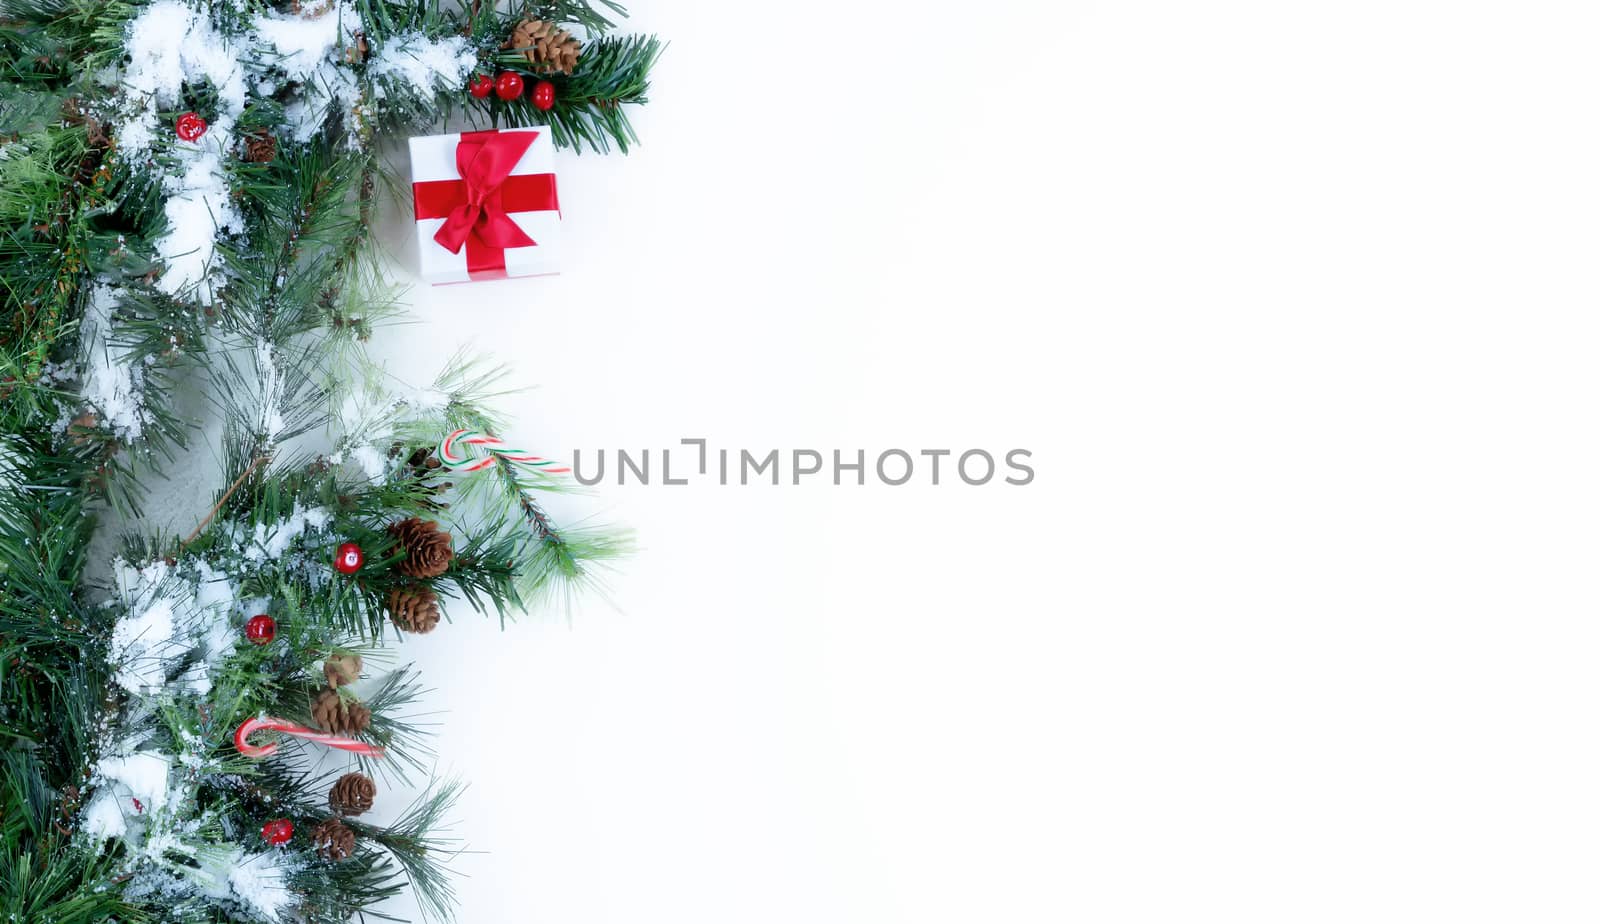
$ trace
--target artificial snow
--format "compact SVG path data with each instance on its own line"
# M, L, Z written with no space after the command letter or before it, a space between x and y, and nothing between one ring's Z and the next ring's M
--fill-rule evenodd
M362 445L351 450L349 454L352 461L359 466L365 476L370 480L376 480L381 478L388 472L388 460L386 455L371 445Z
M199 657L189 668L181 680L197 695L206 696L212 687L211 674L232 651L237 637L231 617L236 611L236 589L230 580L201 561L195 565L196 573L194 607L201 619L191 627L190 637Z
M426 99L443 90L460 87L478 61L465 36L456 35L434 40L419 32L408 32L389 38L368 63L368 75L375 78L391 78L406 86L415 94ZM375 85L375 94L380 100L386 96L382 82Z
M102 283L90 288L86 300L80 335L81 395L99 416L99 422L124 442L131 442L139 436L146 421L143 394L143 368L133 360L131 349L113 344L112 312L120 291Z
M102 840L113 837L121 838L125 836L127 829L125 817L113 791L108 788L97 791L85 808L80 823L80 828L93 839Z
M327 61L314 75L301 85L300 98L285 104L284 115L290 137L297 143L306 143L323 130L332 114L337 111L343 114L346 124L354 124L356 117L356 109L360 99L360 88L354 75L348 67L338 66L334 61ZM352 143L357 135L351 133Z
M211 23L206 12L178 0L155 0L128 24L125 46L129 60L122 75L125 112L117 133L120 152L126 157L137 158L151 150L156 111L178 107L185 87L209 83L217 97L219 116L211 125L207 135L227 134L246 103L245 77L239 54ZM127 122L140 122L143 132L129 137Z
M245 224L230 195L224 159L229 139L228 128L215 124L197 142L178 142L174 149L181 166L164 180L163 187L169 194L164 206L167 230L156 240L156 250L166 267L157 284L162 291L172 295L191 293L203 304L212 304L221 281L216 250L219 234L242 234Z
M288 551L292 543L304 533L325 528L332 520L332 514L324 508L308 508L297 504L289 516L272 524L256 524L254 529L242 543L242 555L248 562L261 563L278 560Z
M262 57L284 72L290 81L304 82L334 57L334 52L343 46L352 45L362 28L361 20L352 8L343 3L335 5L331 3L304 4L300 13L265 12L257 15L252 22L252 27L262 49Z
M417 387L411 389L400 399L401 403L415 411L425 413L440 411L447 407L451 400L451 395L447 392L438 388L426 387Z
M17 497L25 488L24 478L19 466L19 457L9 440L0 438L0 495L7 499ZM0 525L15 527L16 523L13 516L16 510L3 500L0 500Z
M288 90L281 139L307 143L337 114L353 129L359 121L363 94L348 50L362 40L362 21L353 4L342 0L301 4L297 11L261 10L244 23L229 23L229 35L216 26L210 6L192 6L182 0L154 0L128 24L124 44L128 59L119 76L123 92L113 126L120 154L128 163L149 162L159 152L178 161L164 175L166 229L154 246L166 269L156 284L168 294L192 297L205 306L213 303L223 280L217 256L218 238L244 233L244 222L229 193L227 167L238 140L235 129L251 95L264 99ZM424 98L459 88L478 60L467 38L457 35L436 40L414 30L388 38L364 64L378 100L399 85ZM216 102L207 132L193 143L175 139L164 115L180 109L188 93L207 85ZM350 132L352 145L361 133Z
M110 643L110 660L115 667L114 682L130 692L137 693L146 688L157 689L165 683L167 661L180 651L174 651L178 600L171 596L163 596L161 586L168 576L168 565L158 561L142 569L136 569L119 559L113 565L115 580L128 611L115 625Z
M153 108L174 107L180 102L185 84L210 83L217 94L222 110L236 114L242 111L245 103L244 74L237 53L212 25L206 12L178 0L157 0L147 6L128 24L126 46L129 61L121 78L125 90Z
M285 852L247 853L237 846L189 842L171 831L145 842L139 854L144 863L129 874L123 895L133 901L169 906L197 896L238 905L250 919L274 922L281 921L297 899L289 884L293 873L304 864L292 854ZM173 863L163 856L170 851L191 858L193 863ZM231 914L229 920L246 919Z
M166 755L142 750L129 755L104 757L94 769L93 779L98 788L83 812L81 828L95 839L127 836L130 819L159 812L168 803L170 760Z
M211 672L231 652L235 639L233 616L237 613L236 590L231 582L204 562L186 562L181 572L159 559L140 568L120 558L112 563L116 599L126 610L113 629L110 658L116 669L114 681L131 692L166 687L168 669L191 654L198 656L176 680L179 687L204 696L211 688Z
M359 392L352 390L347 393L337 412L339 427L346 444L359 443L379 444L388 442L391 438L395 424L395 402L387 397L379 390L369 384Z
M168 778L171 765L170 759L165 755L150 751L141 751L127 756L103 758L96 767L96 775L106 781L117 783L126 788L133 798L140 800L141 807L136 807L135 811L152 813L157 812L166 804L168 789Z
M142 611L126 617L118 622L111 641L111 657L117 668L115 682L130 692L158 688L165 682L165 662L161 653L172 644L174 613L171 601L160 599Z
M157 285L163 291L175 295L192 293L203 305L213 303L219 282L215 257L217 236L243 232L243 221L229 196L224 157L233 143L233 128L246 103L245 75L238 53L210 22L208 13L177 0L155 0L128 24L126 46L129 61L122 74L123 110L114 129L121 155L132 161L150 154L169 131L157 122L157 111L175 108L182 102L184 87L209 84L217 98L217 111L205 135L193 142L173 141L171 151L179 165L164 177L166 230L154 245L166 268Z
M299 84L298 97L285 104L284 111L289 137L300 144L308 141L321 131L336 110L352 121L361 90L351 69L343 63L347 48L354 44L363 24L350 4L329 2L305 5L300 12L264 12L252 19L252 30L262 58L281 70L288 83Z
M254 352L255 368L260 387L257 429L268 445L275 443L284 425L281 409L283 393L283 379L270 342L263 338L257 341Z
M233 865L228 875L228 885L235 896L255 913L268 920L276 920L291 904L294 898L288 883L290 870L285 855L272 853L258 853L245 857Z

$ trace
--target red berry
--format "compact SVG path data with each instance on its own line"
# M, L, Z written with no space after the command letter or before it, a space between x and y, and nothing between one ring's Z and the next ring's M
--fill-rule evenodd
M248 640L257 645L264 645L271 642L275 638L276 630L275 620L270 615L260 614L252 617L246 622L245 633Z
M291 840L294 828L290 820L283 818L277 818L265 823L261 831L263 839L272 845L279 846L285 844Z
M555 87L550 81L539 81L533 88L532 100L535 107L543 112L552 108L555 102Z
M352 542L347 542L340 545L337 550L334 563L337 570L344 574L353 574L361 568L364 556L359 546Z
M500 99L509 101L517 98L522 94L524 86L522 77L514 72L507 71L499 74L495 82L495 92Z
M468 90L472 97L482 99L487 98L495 88L495 81L486 74L481 73L473 76L469 84Z
M180 139L190 142L198 140L207 130L207 122L196 113L191 111L179 116L176 122L176 133Z

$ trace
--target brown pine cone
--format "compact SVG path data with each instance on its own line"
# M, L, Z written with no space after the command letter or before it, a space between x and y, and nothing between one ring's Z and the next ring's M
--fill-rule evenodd
M323 689L313 702L311 711L313 719L322 730L335 734L352 735L364 732L371 723L371 710L359 702L347 701L332 689Z
M330 789L328 800L331 809L339 815L352 816L364 813L372 807L376 790L375 782L370 778L358 772L353 772L342 775Z
M426 446L414 450L408 458L407 463L417 477L425 477L442 466L442 462L436 457L434 447Z
M355 682L359 678L363 665L361 656L354 654L332 654L324 661L324 673L329 686L335 688Z
M344 55L345 63L358 64L365 60L370 50L369 44L364 33L359 31L354 34L352 41L346 44Z
M97 119L91 118L86 121L87 139L92 149L104 149L109 147L111 140L109 131L105 123Z
M568 32L553 23L534 19L527 19L520 22L513 30L511 39L502 47L522 52L536 71L571 74L576 66L581 48L579 41Z
M441 619L437 595L429 588L417 585L391 590L388 601L388 606L392 620L403 631L418 634L425 634L432 631Z
M412 577L423 578L437 577L446 571L453 556L450 533L441 530L436 522L413 517L390 524L387 531L405 547L407 555L396 567L402 573Z
M443 467L441 460L437 458L433 447L422 447L414 450L407 457L405 465L416 485L427 497L423 502L428 509L439 509L448 508L449 504L432 499L454 486L452 482L442 482L434 480ZM404 452L403 448L397 444L390 454L397 456Z
M277 143L275 137L269 132L263 129L258 129L247 136L245 140L244 153L245 160L255 163L268 163L275 159L277 151Z
M99 423L97 416L91 411L86 411L70 421L67 431L74 445L84 445L90 443Z
M86 126L86 135L90 149L103 149L109 144L109 136L104 123L89 115L79 98L75 96L67 98L62 105L62 119L72 126L82 125Z
M342 861L353 853L355 845L355 835L353 831L336 818L329 818L317 824L312 833L312 845L323 858L333 861Z

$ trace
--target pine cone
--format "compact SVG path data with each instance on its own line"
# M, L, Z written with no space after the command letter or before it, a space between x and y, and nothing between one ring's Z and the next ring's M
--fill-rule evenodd
M269 132L263 129L258 129L246 137L244 150L245 160L255 163L268 163L275 159L277 151L277 143L275 137Z
M437 595L429 588L417 585L391 590L388 605L392 620L401 630L417 634L425 634L432 631L439 622L440 614Z
M324 673L330 687L335 688L355 682L359 678L363 665L361 656L353 654L332 654L324 661Z
M73 445L84 445L90 443L99 422L97 416L91 411L86 411L71 420L67 430Z
M439 529L438 523L413 517L390 524L388 532L403 545L407 555L397 566L400 572L411 577L422 578L437 577L446 571L453 556L450 534Z
M435 448L431 446L425 446L414 450L407 459L407 464L412 470L413 475L419 478L426 478L442 466L442 462L435 456Z
M328 800L331 809L339 815L352 816L364 813L372 807L376 790L375 782L370 778L358 772L353 772L342 775L330 789Z
M536 71L571 74L576 66L581 48L579 41L568 32L553 23L534 19L522 20L514 29L511 38L504 47L522 52Z
M355 846L355 836L353 831L336 818L329 818L319 823L312 831L312 845L323 858L332 861L342 861L351 855Z
M367 58L370 47L364 32L357 31L354 35L352 41L346 45L344 55L345 63L354 64L359 64Z
M94 118L89 118L86 123L87 139L92 149L104 149L110 146L111 138L106 123Z
M62 105L62 119L72 126L84 125L90 149L103 149L109 144L109 135L103 122L89 115L82 102L77 96L67 98Z
M405 465L416 486L426 497L422 502L428 509L441 509L448 508L449 504L434 499L443 492L453 487L453 483L436 481L435 478L443 467L441 460L437 458L433 447L422 447L414 450L407 456ZM400 456L405 450L397 443L391 451L391 456Z
M371 720L371 710L359 702L347 701L332 689L324 689L313 702L311 711L313 719L322 730L338 735L355 735L367 730Z

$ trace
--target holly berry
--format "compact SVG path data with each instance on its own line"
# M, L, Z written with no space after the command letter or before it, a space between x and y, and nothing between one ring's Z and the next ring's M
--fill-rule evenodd
M136 813L142 813L144 808L143 803L136 796L131 799L132 804L135 809Z
M514 72L506 71L500 73L496 79L494 87L496 95L501 99L507 101L515 99L523 93L524 85L522 77Z
M291 821L285 818L271 819L263 825L261 832L263 839L274 846L280 846L289 842L292 838L294 829Z
M353 574L361 568L364 558L361 548L353 542L347 542L340 545L337 550L334 563L336 570L344 574Z
M184 141L191 142L198 140L206 131L208 126L205 120L196 113L191 111L178 117L175 128L177 136Z
M540 81L534 85L532 96L533 106L542 111L546 111L552 108L555 102L555 87L550 81Z
M473 76L469 84L468 89L471 96L478 99L486 99L495 88L495 81L486 74L479 73Z
M271 642L275 638L276 630L275 620L268 615L260 614L252 617L246 622L245 633L248 640L257 645L264 645Z

